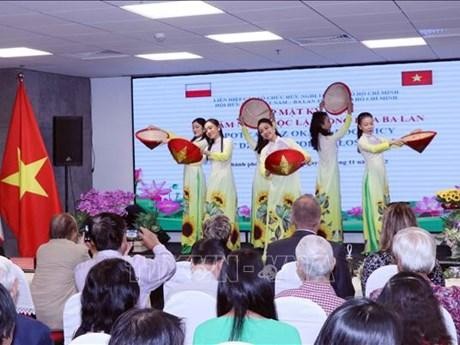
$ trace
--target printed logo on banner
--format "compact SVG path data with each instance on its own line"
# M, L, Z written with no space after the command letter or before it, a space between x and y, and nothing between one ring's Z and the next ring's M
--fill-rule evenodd
M432 70L425 70L423 71L407 71L401 72L401 80L402 86L407 86L428 85L433 85Z
M210 97L212 96L211 83L196 83L192 84L185 84L185 98L193 98L206 97Z

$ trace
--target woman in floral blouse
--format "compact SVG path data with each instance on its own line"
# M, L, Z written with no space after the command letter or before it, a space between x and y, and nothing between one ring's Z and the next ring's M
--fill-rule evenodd
M388 205L383 214L382 229L380 240L380 251L371 254L365 258L361 275L361 282L363 295L365 295L365 286L368 279L372 272L385 265L396 264L390 249L392 244L394 235L400 230L412 226L417 226L416 218L414 213L407 203L401 202L396 202ZM442 269L437 259L433 270L428 276L435 285L445 286L445 281L442 273Z

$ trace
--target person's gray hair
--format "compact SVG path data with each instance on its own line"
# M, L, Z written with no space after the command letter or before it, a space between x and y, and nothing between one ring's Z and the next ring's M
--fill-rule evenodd
M229 218L226 215L220 214L211 217L205 220L203 224L203 239L217 239L221 240L226 243L231 235L232 225Z
M421 228L415 227L409 227L397 232L393 239L392 248L392 252L398 264L398 268L402 271L424 273L428 274L432 271L435 265L436 255L436 244L434 239L429 232Z
M7 258L1 257L0 260L0 284L2 284L7 290L11 292L12 289L15 281L16 281L16 275L14 270L13 263L9 260Z
M295 251L299 275L302 280L316 280L319 278L326 278L328 279L335 266L335 260L332 247L330 243L322 237L314 235L309 235L303 237L296 247Z

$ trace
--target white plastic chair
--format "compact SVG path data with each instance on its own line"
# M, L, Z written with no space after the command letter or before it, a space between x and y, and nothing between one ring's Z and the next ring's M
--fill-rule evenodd
M17 280L18 284L18 293L16 301L16 309L18 313L23 314L30 315L35 314L35 308L30 290L29 284L26 278L24 271L17 265L12 261L5 257L0 256L0 260L4 261L8 265L10 266Z
M101 333L87 333L85 334L80 336L74 339L69 345L106 345L108 344L110 340L110 336L109 334Z
M308 299L296 297L281 297L275 299L275 303L279 320L294 326L299 332L303 345L315 344L314 343L323 325L327 318L326 312L316 303Z
M185 340L184 344L193 344L193 337L196 327L203 322L216 317L216 299L208 294L200 291L182 291L172 295L166 302L163 310L180 318L182 318L185 325Z
M297 274L297 270L296 261L292 261L294 262L289 262L283 265L280 271L276 274L275 281L275 296L282 291L289 289L297 288L302 285L302 281L300 279Z
M63 325L64 341L64 345L67 345L71 343L73 336L81 323L81 293L77 293L68 298L64 306L63 313Z
M444 323L445 323L448 333L451 336L452 340L451 345L458 345L458 342L456 329L455 324L451 315L443 306L440 306L441 311Z
M191 261L177 261L176 264L176 271L174 275L167 281L163 284L164 301L167 301L174 292L176 288L191 281Z
M373 291L384 287L391 277L398 273L397 265L387 265L379 268L370 274L365 286L365 297L369 297Z

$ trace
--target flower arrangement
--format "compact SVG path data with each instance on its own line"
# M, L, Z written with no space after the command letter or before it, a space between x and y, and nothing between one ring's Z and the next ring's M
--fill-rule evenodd
M427 197L427 196L422 198L422 200L418 201L413 209L414 212L417 216L422 217L434 217L439 216L443 214L444 210L440 203L438 202L437 197L431 196L433 197Z
M126 207L134 203L134 195L133 193L120 190L110 191L99 191L95 189L90 189L88 192L81 194L76 207L77 211L75 215L79 229L81 229L85 224L88 218L103 212L108 212L117 214L121 216L126 216L127 212Z
M444 226L444 230L440 238L450 247L452 252L451 256L456 258L460 256L460 209L451 211L447 216L443 217L442 218Z
M455 188L452 188L439 191L436 194L436 199L441 203L443 208L446 209L460 209L460 186L455 186Z

